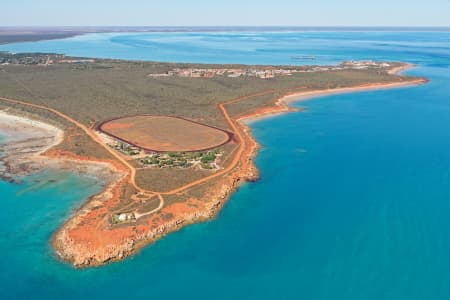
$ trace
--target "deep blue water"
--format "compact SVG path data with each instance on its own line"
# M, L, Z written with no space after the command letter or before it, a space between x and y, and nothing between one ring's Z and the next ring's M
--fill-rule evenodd
M430 78L430 84L416 87L330 96L299 104L308 108L305 112L288 114L253 123L254 134L263 147L256 161L263 178L256 183L246 184L236 193L216 220L188 227L146 248L139 254L122 262L95 269L76 270L56 259L49 244L52 233L86 197L100 189L100 184L89 177L45 173L27 178L21 186L0 182L1 209L0 214L0 281L1 299L137 299L141 298L166 299L188 298L205 299L429 299L450 299L450 56L450 33L394 33L332 32L326 33L215 33L91 35L63 40L1 46L0 50L63 52L74 55L177 61L264 63L290 63L291 53L319 56L321 63L333 63L345 59L382 59L408 61L419 65L409 73ZM57 176L57 183L47 182Z

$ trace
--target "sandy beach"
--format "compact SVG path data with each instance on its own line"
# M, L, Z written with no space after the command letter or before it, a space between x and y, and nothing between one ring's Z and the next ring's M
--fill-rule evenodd
M283 96L274 101L274 106L271 108L267 108L259 110L254 113L240 117L238 120L247 124L261 119L288 112L297 111L302 109L290 107L291 102L292 103L313 100L311 99L332 95L351 93L357 92L372 91L405 87L423 84L428 82L428 80L422 79L416 79L418 80L410 81L389 83L369 84L352 87L340 88L324 90L317 90L297 92L291 93ZM395 74L397 74L413 67L413 65L407 65L395 69Z
M0 133L7 138L7 142L14 142L23 141L30 138L48 138L52 140L47 147L42 148L38 154L44 152L48 149L59 144L63 140L64 134L62 130L56 127L40 121L38 121L12 114L6 110L0 110Z
M64 131L52 125L15 114L6 110L0 110L0 135L6 139L0 145L0 151L2 155L0 162L0 178L10 181L15 181L22 176L47 169L62 170L81 173L91 175L108 182L114 178L120 177L120 173L108 163L102 162L84 161L67 158L56 158L45 155L46 152L61 143L64 138Z
M341 88L326 90L312 91L290 94L292 95L287 95L277 100L278 101L287 104L295 102L305 101L320 97L339 94L344 94L348 93L370 91L388 89L404 87L417 85L427 82L419 78L417 81L403 82L384 84L373 84L357 86L358 87Z

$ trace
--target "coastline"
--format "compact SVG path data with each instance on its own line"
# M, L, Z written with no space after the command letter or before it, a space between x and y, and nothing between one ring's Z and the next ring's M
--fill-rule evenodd
M288 112L293 112L303 110L300 108L294 108L289 104L313 100L316 98L333 95L353 93L357 92L374 91L390 89L406 87L420 85L429 82L427 79L416 79L418 80L392 83L367 84L353 87L340 88L325 90L317 90L296 92L284 95L274 101L274 106L265 109L259 110L252 114L241 116L237 120L242 121L248 124L255 121ZM400 72L413 68L415 66L409 65L411 66L399 68Z
M57 127L44 122L35 120L7 110L0 110L0 132L5 138L0 145L1 154L0 161L0 180L4 180L16 183L20 183L20 177L28 175L49 169L59 171L68 171L95 177L107 186L115 185L119 178L124 177L124 173L109 162L86 160L74 157L64 156L56 156L50 153L54 147L60 144L65 137L64 131ZM104 195L106 190L99 193Z
M48 169L71 171L92 175L108 182L112 174L120 174L120 171L108 162L83 160L78 158L65 156L63 157L56 156L51 154L51 149L60 144L66 136L63 130L47 123L22 116L16 113L5 110L0 110L0 131L6 138L0 145L1 155L0 162L4 164L5 168L0 170L0 178L7 179L15 178Z
M63 131L58 128L42 122L19 116L5 110L0 110L0 132L7 138L0 145L0 149L2 153L0 173L0 178L9 181L14 181L16 177L25 175L43 169L43 158L42 154L48 150L61 143L64 137Z
M109 180L105 190L99 194L91 196L79 210L57 230L52 240L53 245L60 257L78 267L88 267L100 265L113 261L118 261L135 253L145 246L185 226L214 218L231 196L244 181L256 181L259 177L258 171L252 160L257 156L260 146L252 136L249 122L279 114L298 110L288 104L295 102L309 100L313 98L333 94L384 89L416 85L426 83L426 79L418 79L409 81L378 84L370 84L353 87L325 90L307 91L287 94L275 100L273 106L258 110L248 115L240 117L234 120L237 129L242 136L243 150L238 158L239 164L217 181L212 182L208 192L201 202L197 199L189 199L185 202L171 204L160 211L150 216L146 224L117 228L111 228L107 218L109 214L108 208L114 207L118 200L126 179L127 172L119 165L113 161L97 162L77 157L70 158L66 153L59 155L53 155L45 151L41 151L36 155L45 160L46 166L48 162L57 160L60 164L50 164L50 168L65 166L69 170L76 170L78 164L91 166L101 164L104 169L109 169L109 175L104 177ZM396 72L401 72L414 66L408 65L397 68ZM163 220L162 215L171 214L176 216L169 220ZM85 168L84 172L100 176L92 170ZM85 226L85 222L92 223ZM52 144L50 148L58 144Z

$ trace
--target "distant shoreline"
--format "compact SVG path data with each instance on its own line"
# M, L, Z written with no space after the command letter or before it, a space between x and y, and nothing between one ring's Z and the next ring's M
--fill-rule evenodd
M256 26L66 26L44 27L20 26L0 26L0 45L5 44L61 39L69 38L82 35L96 33L159 33L208 32L450 32L450 27L442 27L426 26L410 27L360 26Z
M16 33L12 32L12 33L5 32L0 29L0 45L29 42L35 42L52 40L56 40L74 37L80 35L85 33L62 33L64 32L56 33L36 33L30 32Z

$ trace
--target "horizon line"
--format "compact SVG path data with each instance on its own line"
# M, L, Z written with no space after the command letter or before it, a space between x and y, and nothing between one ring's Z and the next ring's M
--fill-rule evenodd
M54 34L59 33L85 34L90 33L101 33L140 32L181 32L208 31L212 32L227 31L450 31L450 26L391 26L387 25L377 26L349 26L345 25L341 26L299 26L277 25L247 25L216 25L212 26L206 25L184 26L171 25L167 26L163 25L154 26L146 25L141 25L137 26L129 25L62 25L49 26L43 25L22 25L18 26L12 25L0 25L0 32L11 31L16 30L15 34L24 34L20 30L36 31L38 32L27 32L30 33L49 32L53 31Z

